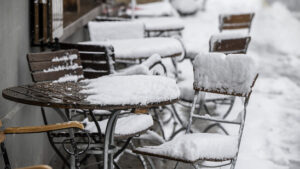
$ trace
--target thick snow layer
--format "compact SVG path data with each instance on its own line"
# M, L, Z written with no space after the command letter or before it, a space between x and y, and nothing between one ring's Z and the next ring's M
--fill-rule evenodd
M81 91L83 93L92 94L85 99L93 104L108 105L146 105L150 103L157 103L166 101L170 101L174 99L178 99L180 94L179 88L177 86L175 80L166 77L160 76L131 75L133 76L106 76L95 79L85 80L88 84L86 88Z
M193 134L187 134L181 135L168 142L165 143L158 146L148 146L137 148L137 150L149 153L154 154L170 157L175 159L179 159L193 162L202 159L229 159L235 157L238 148L238 138L235 136L230 136L217 134L205 133L197 133Z
M133 12L136 17L137 16L152 16L150 17L157 16L175 16L173 8L169 2L163 1L161 2L155 2L151 3L141 4L136 5L134 12L132 10L131 8L128 8L126 12L129 15L131 15Z
M250 56L241 54L233 54L227 55L220 53L209 53L207 54L199 54L193 62L194 68L194 81L195 79L194 85L198 88L203 88L207 90L213 90L223 92L244 94L242 95L246 96L251 90L251 86L257 73L255 67L254 60Z
M153 120L151 115L141 114L130 114L130 115L119 118L118 118L115 130L115 135L129 135L147 130L149 128L153 125ZM86 124L85 129L86 130L93 133L96 132L98 132L95 123L92 121L90 122L86 119L82 122ZM102 134L105 134L106 128L108 121L108 119L101 121L98 122L101 130Z
M184 25L181 19L176 17L157 17L153 18L142 18L137 20L140 21L144 23L145 25L145 29L148 30L164 30L179 29L183 29L184 27Z
M173 0L172 3L172 4L176 10L177 9L181 14L190 14L195 13L198 9L197 2L194 0Z
M90 36L91 41L103 41L117 39L128 39L143 38L144 36L144 24L141 22L121 21L123 22L89 22L88 25Z
M183 48L179 40L178 40L174 38L146 38L144 39L125 39L121 40L101 41L96 41L80 42L83 44L105 45L111 45L114 47L115 53L115 58L118 59L134 59L147 58L153 55L154 54L158 54L162 57L171 56L171 55L180 54L183 52Z
M180 91L180 98L186 101L188 101L192 102L194 98L194 94L195 92L193 86L193 80L188 79L183 81L182 81L178 83L178 84ZM206 100L213 99L217 99L229 97L231 96L225 95L209 93L207 93L205 94L205 98Z

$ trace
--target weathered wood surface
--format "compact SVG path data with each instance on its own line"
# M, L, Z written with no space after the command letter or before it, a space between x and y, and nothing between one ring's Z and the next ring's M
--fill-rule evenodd
M5 135L3 131L0 131L0 143L4 142L5 138Z
M217 41L215 41L212 45L210 41L210 48L210 52L221 52L227 54L246 54L248 47L249 44L251 40L251 37L249 36L247 36L243 38L233 39L221 39Z
M59 123L55 124L39 126L35 126L17 127L10 127L5 129L4 132L6 134L19 134L34 133L38 133L52 131L60 130L64 129L73 128L84 129L84 127L82 123L75 121L71 121L69 122Z
M4 89L2 92L2 96L7 99L13 101L25 104L27 104L46 107L76 109L93 109L114 110L118 110L136 108L140 108L144 109L148 108L161 106L164 105L171 104L177 101L177 99L173 100L164 101L159 103L150 103L146 105L135 104L129 105L106 105L92 104L85 100L89 95L81 93L80 92L87 84L83 82L66 82L62 83L42 82L34 84L30 85L25 85Z
M220 31L228 29L243 29L245 28L250 29L251 27L252 21L255 14L253 13L248 13L246 14L240 14L224 15L220 15L219 18L219 27Z

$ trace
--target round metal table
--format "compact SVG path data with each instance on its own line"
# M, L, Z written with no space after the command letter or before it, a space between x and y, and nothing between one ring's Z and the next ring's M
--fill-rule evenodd
M146 109L174 103L179 99L165 100L158 103L156 102L152 102L145 105L138 104L116 105L105 104L107 105L92 104L85 99L92 94L86 94L79 92L88 84L85 82L67 82L61 83L43 82L39 83L28 85L24 85L13 87L7 88L2 91L2 96L7 99L16 102L32 105L45 107L69 109L88 109L91 116L97 128L99 134L101 135L100 127L94 115L93 110L97 109L106 110L111 110L112 112L107 125L105 134L104 143L104 148L103 152L104 156L104 169L113 169L113 152L109 154L110 147L112 147L114 143L114 130L119 112L120 110L133 109ZM78 168L75 157L70 163L71 168Z

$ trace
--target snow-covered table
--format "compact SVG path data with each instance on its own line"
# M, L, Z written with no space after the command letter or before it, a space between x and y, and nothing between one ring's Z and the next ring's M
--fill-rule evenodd
M114 139L114 128L120 110L138 108L145 109L173 103L178 100L180 92L174 80L161 76L149 76L138 75L134 76L107 76L91 80L86 80L79 82L66 82L62 83L44 82L29 85L25 85L4 89L2 92L3 97L9 100L25 104L47 107L70 109L89 109L90 114L97 127L98 133L101 137L101 131L98 123L94 115L93 110L98 109L112 110L112 113L107 123L105 135L104 148L104 169L113 168L113 159L114 151L112 151ZM75 167L75 159L71 165Z
M173 38L143 38L139 39L125 39L119 40L97 41L93 41L81 42L81 44L88 44L106 46L112 45L114 49L115 59L118 60L137 60L146 59L153 55L154 54L159 54L162 58L173 57L181 56L182 55L184 51L182 43L177 39Z

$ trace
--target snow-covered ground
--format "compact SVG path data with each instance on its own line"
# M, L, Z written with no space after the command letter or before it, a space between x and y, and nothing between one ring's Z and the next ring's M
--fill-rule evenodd
M208 52L208 47L209 37L213 34L218 33L218 14L223 13L256 12L255 13L252 29L250 34L252 38L248 51L249 55L254 58L257 64L260 76L257 82L249 105L245 129L240 152L236 168L241 169L293 169L300 168L300 82L300 23L285 6L278 2L269 4L262 0L208 0L207 5L207 10L204 12L200 12L195 16L183 18L185 28L183 36L188 48L202 52ZM180 66L185 78L193 78L191 64L188 62L183 62ZM241 103L238 99L233 109L241 109Z

